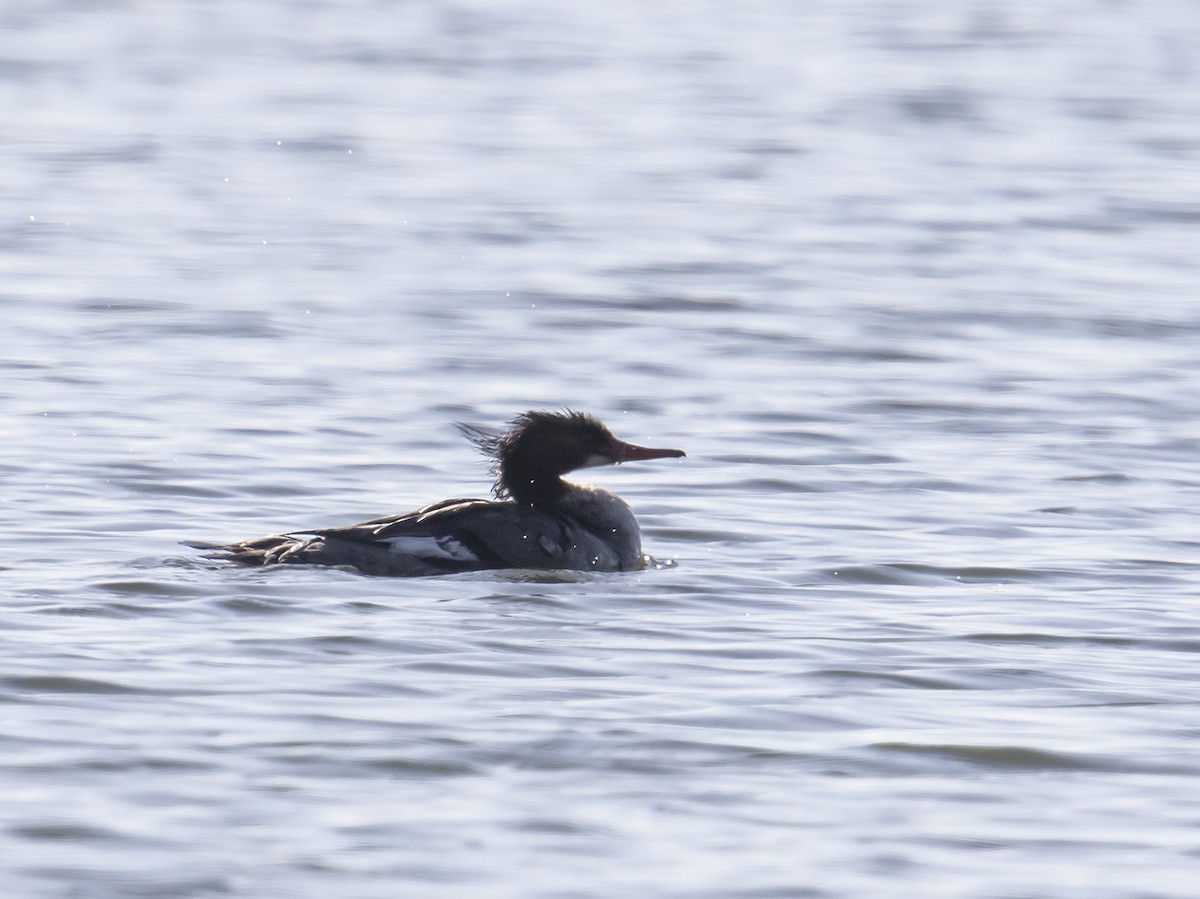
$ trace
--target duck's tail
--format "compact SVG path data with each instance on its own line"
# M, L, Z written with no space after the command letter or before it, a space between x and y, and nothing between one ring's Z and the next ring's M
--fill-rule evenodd
M200 541L183 541L183 545L196 549L206 551L204 558L228 561L247 566L262 566L293 561L306 561L302 559L288 557L309 542L302 538L285 535L274 535L268 537L228 544L211 543Z

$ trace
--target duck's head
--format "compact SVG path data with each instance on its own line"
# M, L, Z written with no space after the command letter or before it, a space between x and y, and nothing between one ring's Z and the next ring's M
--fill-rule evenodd
M519 503L534 505L554 503L567 488L560 476L579 469L633 461L686 456L682 450L649 448L626 443L616 438L606 426L593 417L577 412L528 411L515 418L506 432L496 437L470 428L462 429L483 451L494 458L496 478L495 492L498 497L510 497Z

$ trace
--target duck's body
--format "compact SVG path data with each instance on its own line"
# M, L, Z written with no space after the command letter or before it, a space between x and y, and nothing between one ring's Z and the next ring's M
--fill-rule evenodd
M597 420L577 413L528 412L517 418L508 432L496 438L471 429L462 429L495 460L497 499L449 499L411 512L341 528L313 529L226 545L191 544L217 553L214 557L250 565L305 564L348 567L372 575L417 576L503 568L623 571L644 567L639 528L630 507L620 498L602 489L563 482L561 474L581 468L632 460L684 456L683 451L642 448L619 441Z

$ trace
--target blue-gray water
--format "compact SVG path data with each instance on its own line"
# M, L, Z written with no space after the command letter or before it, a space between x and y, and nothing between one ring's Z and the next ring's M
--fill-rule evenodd
M1188 2L667 2L84 2L28 0L0 11L0 421L0 796L0 894L41 899L496 897L1148 899L1193 897L1200 864L1200 538L1195 502L1200 491L1200 7ZM486 466L452 424L497 425L522 409L565 405L598 414L625 440L686 448L688 458L586 473L633 503L660 569L625 575L528 578L496 573L422 580L368 578L333 570L235 571L177 545L358 521L488 489Z

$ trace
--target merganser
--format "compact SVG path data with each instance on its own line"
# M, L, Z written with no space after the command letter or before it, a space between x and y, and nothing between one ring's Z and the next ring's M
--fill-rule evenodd
M504 568L621 571L645 568L638 525L630 507L619 497L600 488L565 482L560 475L579 469L638 460L685 457L683 450L648 448L621 442L597 419L578 412L527 411L516 418L501 436L461 424L458 429L494 461L494 499L449 499L403 514L345 527L312 529L229 544L189 543L194 548L215 551L207 557L254 566L288 563L346 567L371 575L418 576Z

